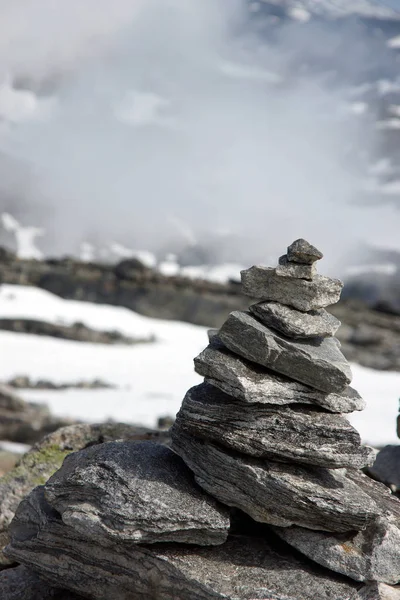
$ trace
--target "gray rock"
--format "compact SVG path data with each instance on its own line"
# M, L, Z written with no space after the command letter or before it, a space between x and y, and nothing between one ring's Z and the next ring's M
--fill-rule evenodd
M276 268L276 274L283 277L299 278L301 279L312 280L317 273L315 264L300 264L288 261L288 260L286 255L279 258L279 264Z
M197 373L205 377L207 381L233 397L247 403L273 404L277 405L298 404L309 404L321 407L329 411L339 413L349 413L363 410L367 404L353 388L348 387L341 393L326 394L248 361L232 353L223 345L218 336L214 336L208 347L194 360L195 369Z
M285 527L289 527L295 523L311 529L322 529L341 532L364 529L380 513L376 504L368 495L362 493L354 483L345 477L341 470L334 470L249 458L227 450L215 444L185 434L176 429L173 438L173 448L195 473L196 481L207 491L222 502L232 507L239 508L257 521Z
M390 487L393 492L400 492L400 446L388 445L381 450L377 455L374 464L368 468L368 475Z
M224 545L209 548L203 547L161 544L149 546L132 544L112 544L108 546L94 544L63 523L59 515L46 503L42 491L39 487L21 503L11 528L12 540L7 550L9 556L31 568L51 582L97 600L148 600L152 599L173 600L248 600L252 599L277 600L359 600L357 584L293 556L287 548L275 547L268 540L243 536L231 536Z
M382 485L371 480L367 481L365 477L360 474L356 475L349 473L355 483L362 483L362 495L366 493L375 500L382 515L375 520L363 531L337 535L323 531L312 531L300 527L282 528L274 528L275 532L284 540L299 551L319 564L358 581L368 581L373 580L394 585L400 581L400 501L390 494L389 490Z
M292 461L330 468L351 467L360 467L374 460L373 450L360 446L361 441L358 432L353 428L345 417L326 412L322 412L306 406L247 405L234 399L215 387L206 382L190 389L185 397L171 432L174 440L181 432L217 442L229 448L250 456L275 459L287 462Z
M289 337L295 338L329 337L334 335L342 323L324 309L313 310L306 313L282 304L271 302L262 302L250 306L249 309L254 316L264 324L277 330Z
M311 264L318 260L323 259L323 254L319 250L304 239L300 238L292 243L287 249L287 254L288 260L293 262L307 264Z
M278 332L259 322L249 313L236 311L231 313L219 331L219 336L225 346L233 352L246 359L254 362L324 392L341 392L350 384L352 376L349 364L339 349L339 343L333 338L317 338L313 340L290 340Z
M70 592L57 589L42 580L33 572L23 566L4 570L0 573L0 592L2 600L83 600L83 597Z
M10 563L3 554L2 550L8 542L8 527L20 502L33 488L46 482L54 472L60 468L66 456L70 453L92 445L114 440L125 440L140 441L151 439L168 443L169 439L169 434L131 425L116 423L105 423L101 424L88 424L76 425L62 428L47 436L39 443L32 447L30 451L24 455L13 469L0 479L0 568Z
M339 301L343 283L339 280L330 278L320 275L315 275L312 281L302 279L283 277L276 274L276 270L272 268L260 266L254 266L249 269L241 271L242 285L242 289L245 294L261 300L278 302L287 305L292 306L302 311L308 311L326 307Z
M61 514L63 522L85 536L101 543L104 538L137 543L178 542L206 545L217 545L226 541L230 524L229 512L195 484L193 475L181 459L168 448L153 442L111 442L92 447L70 455L65 460L60 470L53 475L45 486L45 495L50 504Z

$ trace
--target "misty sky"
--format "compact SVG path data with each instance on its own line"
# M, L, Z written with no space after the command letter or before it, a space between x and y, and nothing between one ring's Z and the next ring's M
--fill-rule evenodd
M327 85L323 77L289 77L290 66L304 40L288 26L272 48L264 45L245 26L248 16L239 0L97 0L72 0L57 6L50 0L0 0L0 151L5 159L1 162L3 207L33 224L47 228L43 243L56 254L69 251L85 239L100 245L116 240L135 248L163 249L174 239L204 241L212 234L236 236L235 258L281 253L294 238L306 237L329 253L342 254L372 234L376 244L398 239L397 214L392 206L366 209L352 204L360 189L374 141L365 125L372 115L356 118L346 110L351 101L346 87ZM324 34L316 29L307 43L316 52L326 50ZM357 73L357 61L368 61L368 40L359 40L353 66Z

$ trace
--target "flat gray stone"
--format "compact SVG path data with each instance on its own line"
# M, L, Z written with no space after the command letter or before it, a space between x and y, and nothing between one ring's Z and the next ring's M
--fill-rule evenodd
M337 413L349 413L362 410L367 406L365 402L353 388L347 387L343 392L327 394L290 379L244 359L230 352L222 343L216 334L207 348L201 352L199 356L194 359L195 371L207 379L205 380L231 396L247 403L271 404L283 406L289 404L309 404L321 407L329 411Z
M333 470L250 458L224 449L220 446L187 434L178 428L173 431L173 448L195 473L196 481L207 491L228 506L239 508L257 521L289 528L294 522L310 529L322 529L341 532L363 529L379 515L377 504L368 496L359 490L356 484L346 478L341 470Z
M318 260L323 259L323 254L314 246L304 239L300 238L300 239L294 241L287 249L287 254L288 260L293 262L307 264L311 264Z
M360 600L400 600L400 586L395 587L380 583L376 582L369 582L360 590L359 595Z
M314 340L290 340L278 332L259 322L248 312L235 311L231 313L219 331L219 336L225 346L233 352L244 358L326 393L341 392L350 384L352 377L350 366L340 350L339 343L335 338L318 338Z
M316 274L312 281L301 279L284 277L277 275L274 268L259 266L254 266L249 269L241 271L242 285L242 289L245 294L261 300L278 302L287 305L292 306L302 311L308 311L326 307L339 301L343 285L342 281Z
M400 501L393 496L387 488L360 474L355 474L354 482L362 482L364 486L359 488L362 494L370 492L379 508L381 515L375 520L363 531L337 535L323 531L312 531L300 527L280 528L273 528L277 535L299 551L319 564L358 581L377 581L389 584L397 584L400 580Z
M334 336L341 324L339 320L324 309L313 310L306 313L282 304L271 302L264 302L255 304L249 307L250 312L260 321L267 326L276 329L286 336L293 338L303 338L326 337Z
M287 257L286 255L279 258L279 264L276 268L276 274L283 277L299 278L301 279L312 280L317 273L315 264L301 264L288 261Z
M358 584L293 556L288 547L275 547L269 540L245 536L230 536L224 545L209 547L185 546L164 544L150 545L123 544L104 546L94 543L63 523L60 517L45 500L41 488L37 488L21 503L11 527L12 540L7 550L10 557L33 569L52 583L97 600L148 600L152 599L173 600L300 600L359 600Z
M45 486L45 495L50 504L61 514L63 522L94 541L107 539L137 543L178 542L206 545L220 544L226 541L230 524L228 511L200 489L194 482L193 475L181 459L168 448L152 442L111 442L88 448L70 455L66 458L61 469L52 476Z
M8 527L21 500L35 487L46 482L61 466L66 456L72 452L94 445L114 440L126 440L140 442L147 439L165 443L169 443L169 433L164 431L157 431L137 426L118 423L103 423L99 424L80 424L61 428L45 437L25 454L21 458L13 469L0 478L0 568L10 563L3 554L2 550L8 542Z
M232 398L217 388L207 383L203 383L190 389L184 399L171 432L175 439L179 432L186 432L191 435L216 442L228 448L250 456L307 464L330 468L353 467L358 468L373 462L374 456L372 449L361 446L360 436L345 417L305 406L279 406L260 404L245 404Z

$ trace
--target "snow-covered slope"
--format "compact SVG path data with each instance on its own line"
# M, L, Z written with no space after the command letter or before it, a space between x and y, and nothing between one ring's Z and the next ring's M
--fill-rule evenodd
M99 421L107 418L153 426L159 416L176 414L186 390L202 380L193 372L193 359L207 344L206 328L178 322L157 320L144 317L122 308L63 300L42 290L20 286L1 285L0 290L0 317L33 317L55 322L72 323L78 320L93 328L118 330L130 335L156 335L156 343L131 346L111 346L74 342L30 335L0 332L1 359L0 364L0 382L18 374L25 374L34 379L45 378L56 382L100 378L118 386L117 390L24 391L22 396L32 401L47 402L55 414L93 421ZM367 409L349 418L359 430L365 442L373 444L397 443L395 428L400 386L400 373L377 372L353 364L353 385L367 401Z

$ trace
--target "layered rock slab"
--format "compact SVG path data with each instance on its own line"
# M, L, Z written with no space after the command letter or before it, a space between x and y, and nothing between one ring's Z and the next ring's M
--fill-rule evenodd
M359 473L349 471L348 475L359 487L363 494L369 495L376 503L379 508L380 515L367 526L366 530L339 535L320 531L312 531L300 527L280 528L273 528L276 534L306 556L321 565L359 581L377 581L388 584L395 584L400 582L400 563L399 558L400 536L400 501L393 496L388 489Z
M279 264L276 268L276 274L280 276L287 277L299 278L308 280L312 280L317 273L315 264L300 264L288 261L288 260L286 255L279 258Z
M37 488L21 503L11 527L12 540L7 550L11 557L28 566L55 586L60 585L94 600L148 600L153 597L168 600L248 600L252 599L275 600L333 600L359 600L358 585L317 566L305 563L292 555L285 549L273 547L267 540L241 536L231 536L224 545L207 548L163 544L148 546L122 543L105 546L91 543L90 536L85 538L71 527L64 524L58 514L45 500L42 488Z
M23 566L12 568L0 572L0 595L2 600L82 600L84 598L68 591L57 589L42 580L33 572Z
M69 455L65 460L60 470L55 473L45 485L45 495L50 504L61 514L64 523L84 535L90 533L91 540L113 539L138 543L175 542L204 545L222 544L227 539L230 523L229 514L226 508L218 503L195 484L192 473L181 459L168 448L153 442L132 443L126 442L110 442Z
M341 392L351 383L352 376L349 364L341 352L339 342L333 338L318 338L314 340L291 340L278 332L259 322L248 312L235 311L231 313L220 329L218 334L224 345L233 352L244 358L326 393Z
M352 387L347 387L343 392L326 394L276 373L254 363L246 360L231 352L223 345L218 335L214 334L208 347L199 354L194 360L195 370L209 382L231 396L247 403L273 404L277 405L298 404L310 404L337 413L347 413L364 410L366 403Z
M260 321L267 326L277 330L287 337L298 339L320 337L329 337L334 336L341 324L339 320L324 309L313 310L306 313L285 305L274 302L261 302L250 306L249 311Z
M286 462L291 461L331 468L350 467L361 467L373 462L373 451L369 448L360 446L361 440L357 431L353 428L345 417L317 410L307 406L280 406L256 404L248 405L235 400L211 384L204 383L190 389L186 394L172 430L174 442L181 433L188 433L204 439L213 440L224 446L250 456L269 458Z
M179 454L195 473L196 481L208 492L229 506L238 508L259 522L288 527L295 523L311 529L322 529L341 532L363 529L380 514L377 505L340 471L254 459L227 450L215 444L173 431L173 449Z
M249 269L241 271L242 285L243 293L254 298L266 301L272 301L291 306L302 311L308 311L323 308L336 303L339 301L343 284L340 280L334 279L320 275L315 275L311 281L299 278L283 277L277 274L275 268L259 266L254 266Z
M113 440L127 440L140 442L149 439L155 439L159 442L169 443L169 433L157 431L131 425L116 423L103 423L101 424L80 424L62 428L45 437L42 441L35 445L24 455L13 469L0 479L0 568L9 564L9 560L3 555L2 550L8 542L8 527L21 500L35 487L46 482L61 466L66 456L72 452L94 445Z

